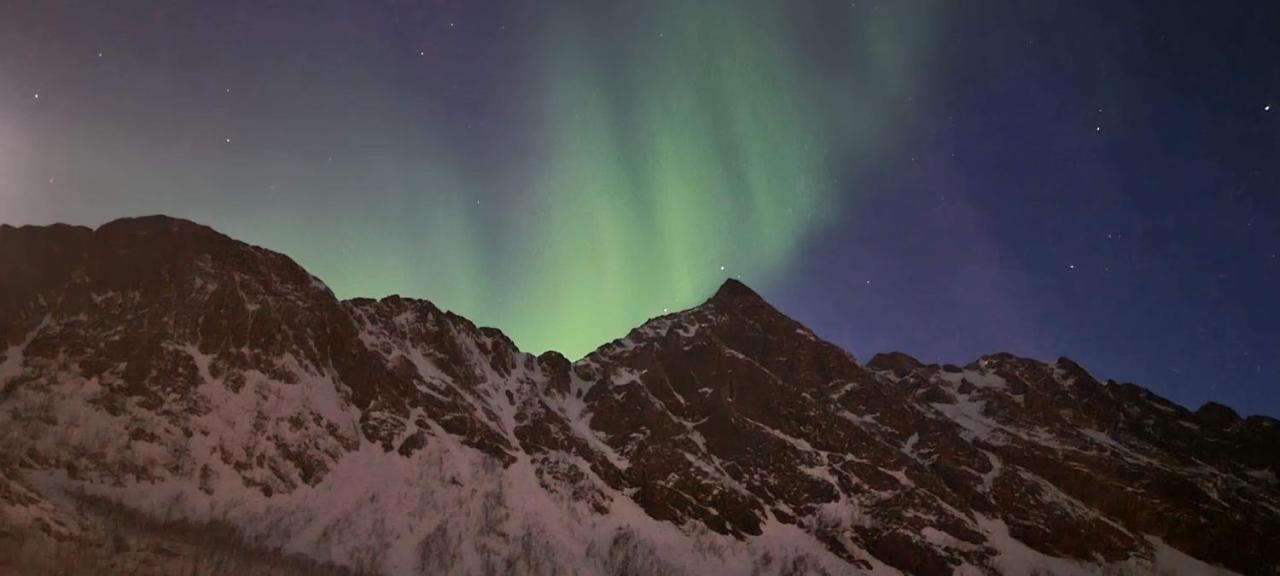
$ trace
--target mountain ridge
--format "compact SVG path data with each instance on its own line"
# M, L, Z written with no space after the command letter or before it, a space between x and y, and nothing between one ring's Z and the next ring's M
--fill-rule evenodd
M57 504L68 493L88 493L151 517L167 509L188 520L225 519L251 539L319 561L391 574L506 571L537 573L1011 573L1032 569L1063 574L1209 567L1201 559L1247 573L1270 573L1278 561L1280 432L1275 420L1206 406L1194 413L1133 384L1100 383L1069 359L1050 364L1002 353L985 356L965 366L924 364L901 353L878 354L865 365L780 312L743 283L730 279L696 308L655 317L572 363L560 353L527 354L497 329L483 328L426 300L396 297L341 299L285 255L240 242L193 222L154 216L85 227L0 227L0 441L0 530L91 542L102 535L93 518Z
M143 225L157 231L167 226L173 231L184 228L236 242L283 257L300 269L304 268L286 254L264 247L239 241L210 227L188 219L161 214L118 218L94 227L62 223L16 225L0 223L0 232L7 230L12 232L69 230L79 233L94 233L103 229L112 230L133 225ZM762 304L775 314L791 319L777 309L756 291L739 279L727 276L712 294L699 307L709 305L717 301L729 302L741 298L754 304ZM1212 410L1225 408L1235 415L1237 419L1258 418L1278 420L1265 414L1252 414L1242 417L1236 409L1209 399L1196 408L1178 403L1179 407L1187 410L1198 411L1208 407ZM434 306L434 302L427 298L419 297L409 297L394 293L381 296L355 296L337 299L342 302L366 301L377 302L388 298L427 302ZM905 357L921 367L928 365L944 365L940 363L927 364L901 351L883 351L872 356L898 356ZM519 350L518 346L499 327L475 325L480 329L493 330L509 340ZM674 311L650 318L641 325L665 316L682 312ZM1013 355L1007 352L991 352L982 357ZM564 355L560 351L549 349L538 354ZM604 342L584 357L608 346L611 342ZM1028 360L1045 361L1037 358L1023 357ZM324 285L323 279L315 277L320 284ZM1060 360L1074 361L1061 356ZM807 331L807 327L800 326Z

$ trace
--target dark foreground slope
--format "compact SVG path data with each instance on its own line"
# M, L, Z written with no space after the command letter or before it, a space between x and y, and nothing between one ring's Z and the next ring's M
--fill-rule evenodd
M149 216L99 227L0 227L0 552L27 573L63 571L44 551L74 549L90 565L107 558L134 573L260 573L522 574L952 574L1275 573L1280 559L1280 427L1269 417L1243 418L1214 403L1192 413L1132 384L1100 383L1068 359L1049 364L997 353L964 366L924 365L903 354L878 355L864 365L781 314L743 284L729 280L703 306L651 320L579 361L520 352L507 337L417 299L341 300L285 256L244 244L188 221ZM240 568L174 568L231 554Z

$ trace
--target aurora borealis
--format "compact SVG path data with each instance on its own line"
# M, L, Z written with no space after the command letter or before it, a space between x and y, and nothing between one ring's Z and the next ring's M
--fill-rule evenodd
M208 81L175 115L193 126L182 157L171 157L168 127L103 126L93 130L80 175L119 208L62 218L96 222L108 214L164 211L206 222L238 237L288 253L323 279L342 297L398 294L425 297L482 323L501 327L527 350L556 349L576 358L665 310L694 306L729 275L764 284L775 281L783 266L841 207L834 164L871 161L847 148L874 137L892 115L888 100L902 97L909 43L862 32L867 25L846 12L840 43L851 55L873 42L845 75L853 91L829 81L845 61L817 62L801 47L804 20L833 13L793 14L777 2L693 3L671 1L634 5L586 2L506 8L488 16L424 8L407 19L389 6L378 27L338 22L303 35L319 44L338 34L367 38L370 45L353 50L274 45L262 49L268 61L248 81L215 71L182 71ZM103 58L157 58L156 67L235 65L206 54L127 55L128 47L105 47ZM6 182L4 191L44 188L53 194L87 194L89 183ZM249 35L248 43L269 41L237 19L266 11L246 7L233 13L222 32ZM5 197L6 212L39 214L46 203L25 194ZM457 70L478 51L493 75ZM150 109L120 111L118 123L150 122ZM483 50L454 37L488 28ZM866 135L835 134L841 122L859 122ZM123 134L130 149L101 153ZM332 58L339 70L306 70ZM58 95L50 93L39 106L58 107Z
M1228 7L990 2L979 8L927 1L496 2L129 2L95 5L22 1L0 4L0 222L99 224L121 216L161 213L188 218L293 257L342 297L399 295L424 298L507 333L524 350L580 356L653 316L699 303L726 277L740 277L796 318L862 358L886 349L906 350L926 360L962 362L998 349L1040 357L1071 356L1106 378L1134 380L1187 404L1222 398L1243 411L1280 412L1279 304L1269 294L1280 293L1277 121L1280 104L1280 49L1270 27L1278 8L1259 2Z
M533 249L505 264L520 272L516 283L528 284L530 301L511 311L513 335L535 347L559 347L576 357L664 310L692 306L729 274L764 279L772 275L830 210L825 204L834 202L827 165L828 143L819 113L822 97L798 69L773 6L719 6L670 2L654 5L615 52L593 44L587 23L579 14L556 20L546 40L545 77L536 83L546 156L532 178L537 191L523 208L533 215L516 234ZM606 14L604 18L636 18L630 14Z

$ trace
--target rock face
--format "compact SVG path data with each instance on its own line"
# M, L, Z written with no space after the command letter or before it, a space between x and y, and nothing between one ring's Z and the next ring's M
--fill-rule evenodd
M1214 403L1193 413L1132 384L1100 383L1069 359L1048 363L996 353L962 367L927 365L902 353L880 354L864 365L776 310L745 285L731 280L698 308L658 317L574 363L555 353L524 354L503 334L416 299L342 300L285 256L241 243L199 225L162 216L115 221L96 230L67 226L0 228L0 540L43 538L93 545L104 537L84 499L105 502L144 517L226 523L255 547L359 571L389 574L925 574L1280 573L1280 426L1270 417L1245 417Z

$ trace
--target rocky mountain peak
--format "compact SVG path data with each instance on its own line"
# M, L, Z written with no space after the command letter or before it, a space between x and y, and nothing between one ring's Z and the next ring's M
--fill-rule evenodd
M1229 427L1242 422L1242 418L1234 409L1216 402L1210 401L1202 405L1195 413L1195 418L1207 426L1220 429Z
M792 321L769 303L759 294L740 280L728 278L721 285L713 295L704 303L702 307L745 317L755 321Z
M882 370L891 372L900 377L905 376L916 370L925 367L920 361L911 356L901 352L888 352L875 354L867 364L867 367L874 370Z
M744 283L737 279L731 278L727 278L722 283L715 293L708 301L712 303L728 304L739 303L748 303L753 305L765 303L763 298L756 292Z
M96 231L108 235L122 234L139 236L146 235L158 235L163 237L186 236L203 236L208 237L215 236L232 242L232 239L207 226L184 219L160 214L144 216L120 218L101 225Z

